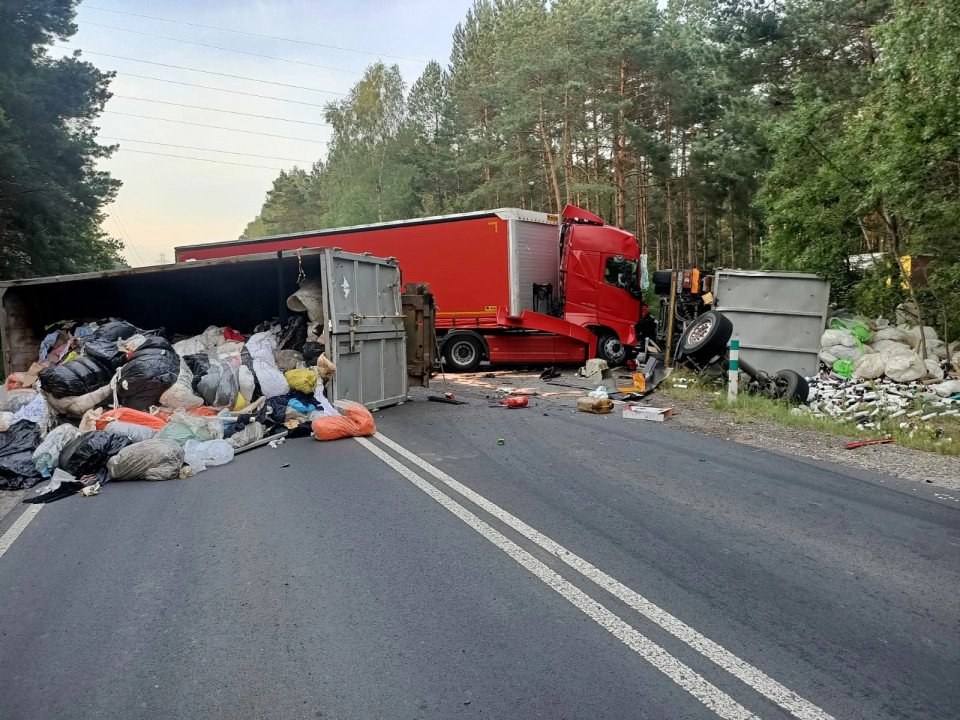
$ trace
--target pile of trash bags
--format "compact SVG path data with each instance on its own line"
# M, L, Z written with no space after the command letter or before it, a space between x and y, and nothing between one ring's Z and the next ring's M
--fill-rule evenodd
M48 332L40 346L37 360L27 372L12 373L0 389L0 490L32 490L24 502L46 502L76 494L96 495L105 482L125 480L168 480L191 477L209 467L232 462L236 453L287 437L312 435L321 440L375 433L371 412L357 403L330 404L326 395L336 369L302 315L295 315L288 323L264 322L247 336L229 327L210 326L198 336L170 338L164 330L144 330L118 318L86 323L65 322Z
M885 378L896 383L908 383L920 381L940 382L951 376L960 377L960 342L955 341L948 344L939 338L935 327L917 325L907 307L900 307L897 312L897 324L881 317L871 321L846 313L839 313L831 319L821 338L820 362L826 369L841 379L870 380Z

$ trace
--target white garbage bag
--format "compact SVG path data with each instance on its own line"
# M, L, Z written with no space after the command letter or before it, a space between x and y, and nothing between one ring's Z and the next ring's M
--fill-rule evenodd
M821 348L827 348L835 346L855 347L857 344L856 336L849 330L841 329L826 329L821 336Z
M943 369L938 361L929 358L924 361L927 370L926 379L932 379L942 381L945 376Z
M893 381L902 383L915 381L925 377L927 370L925 363L916 353L912 352L908 354L900 353L887 355L887 362L885 372L886 376Z
M190 467L194 474L203 471L208 467L225 464L234 459L234 447L226 440L218 439L201 442L190 440L184 444L184 463Z
M864 355L854 362L852 376L857 379L875 379L881 377L884 373L886 369L886 356L881 353L873 353Z

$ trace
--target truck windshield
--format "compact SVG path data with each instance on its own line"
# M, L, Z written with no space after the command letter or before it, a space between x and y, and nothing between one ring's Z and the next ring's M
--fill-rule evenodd
M638 278L638 263L634 260L630 260L618 255L608 258L605 265L604 278L605 283L628 291L634 298L639 298L641 294Z

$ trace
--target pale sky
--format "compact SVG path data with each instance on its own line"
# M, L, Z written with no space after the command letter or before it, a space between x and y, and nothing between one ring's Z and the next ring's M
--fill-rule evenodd
M101 141L122 146L103 166L124 183L115 202L109 208L104 230L126 242L125 257L133 267L172 260L175 245L235 239L258 211L279 169L304 166L326 155L325 144L330 129L323 127L322 104L349 90L367 65L379 59L398 64L409 87L430 58L448 64L453 27L463 18L472 0L357 0L347 3L325 0L229 1L223 0L148 2L144 0L84 0L78 12L79 31L66 46L82 49L84 58L102 69L119 71L110 88L114 94L99 122ZM310 90L236 79L133 61L147 61L300 86ZM258 57L127 32L118 28L291 60L297 63ZM277 97L309 104L297 104L170 83L133 75ZM129 114L254 131L283 137L269 137L134 117ZM255 37L177 23L214 26L306 41L301 43ZM262 119L147 101L185 104L279 118ZM179 155L243 164L231 165L152 155L143 152ZM112 10L178 21L168 22L105 11ZM194 149L204 148L271 157L256 157ZM307 42L367 52L318 47Z

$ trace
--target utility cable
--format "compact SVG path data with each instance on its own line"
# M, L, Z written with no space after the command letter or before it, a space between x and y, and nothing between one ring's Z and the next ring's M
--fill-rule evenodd
M255 168L266 169L277 171L281 171L286 168L275 167L233 162L173 154L153 152L120 147L119 152L134 153L157 156L192 160L212 163Z
M268 116L224 109L214 108L147 98L117 94L113 94L112 97L171 106L242 116L263 119L323 127L331 127L326 123L321 123L291 119L273 116Z
M267 55L199 42L123 28L106 25L89 21L83 24L111 30L123 32L190 45L266 59L333 71L362 76L362 72L312 63L304 61Z
M273 159L298 163L312 164L311 161L283 157L262 155L197 146L190 146L175 144L152 141L146 141L127 138L121 138L98 135L98 140L107 140L117 142L129 142L141 144L156 145L173 148L194 150L244 156L265 159Z
M83 5L84 9L88 9L175 24L204 29L228 32L253 37L257 37L323 48L376 56L421 63L426 63L427 61L420 59L378 52L325 44L281 36L277 36L190 22L111 9L89 5Z
M302 101L235 90L173 80L117 71L115 72L119 76L150 80L160 82L215 91L258 98L313 107L320 108L326 108L325 104L321 103L313 103Z
M276 86L342 96L347 95L345 93L276 81L265 80L195 68L140 59L124 56L120 56L61 45L54 45L53 48L71 51L76 50L91 55L140 63L161 67L181 70L216 76Z
M226 127L180 120L165 118L108 110L104 110L103 113L108 114L173 123L195 126L261 136L319 144L327 144L326 141L294 137Z

